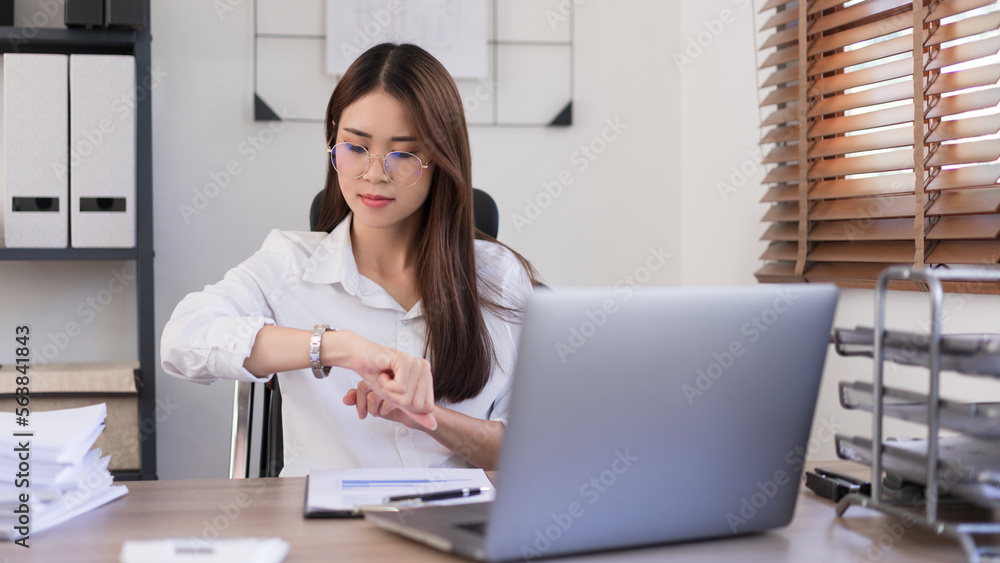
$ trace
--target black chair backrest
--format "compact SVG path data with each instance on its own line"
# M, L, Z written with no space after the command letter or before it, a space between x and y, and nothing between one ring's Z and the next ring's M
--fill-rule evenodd
M486 234L495 239L497 238L499 223L499 210L493 198L487 192L474 188L473 189L474 221L477 228Z
M477 228L493 238L497 237L499 225L499 212L496 203L488 193L477 188L473 188L474 221ZM321 212L323 191L319 191L314 198L310 207L309 220L310 230L315 230Z

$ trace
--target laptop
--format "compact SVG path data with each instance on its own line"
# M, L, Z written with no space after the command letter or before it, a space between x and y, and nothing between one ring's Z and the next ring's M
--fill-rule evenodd
M510 417L498 463L495 500L487 503L417 508L396 513L369 513L365 517L377 526L446 551L479 561L526 560L567 554L756 533L788 524L792 518L837 299L837 288L827 285L802 284L735 287L597 288L536 292L527 305L514 379Z

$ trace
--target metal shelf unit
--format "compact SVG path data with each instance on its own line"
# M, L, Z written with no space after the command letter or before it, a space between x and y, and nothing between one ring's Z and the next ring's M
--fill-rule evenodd
M841 517L850 506L859 505L898 517L913 518L912 503L894 500L883 495L882 473L888 458L892 465L900 458L886 457L896 453L891 445L883 441L883 417L888 416L926 423L927 427L927 441L921 478L925 485L925 502L922 515L917 515L916 522L933 533L953 538L960 543L970 562L978 563L982 557L998 557L1000 552L996 546L977 545L975 537L981 535L1000 536L1000 521L954 521L941 519L939 514L941 462L939 430L944 426L941 418L961 409L954 403L942 400L940 394L940 375L942 370L943 338L941 331L943 291L942 282L959 281L1000 282L1000 272L993 270L955 269L940 269L932 270L898 266L886 269L879 277L876 288L876 300L873 357L874 368L870 407L872 419L871 451L852 458L871 465L871 497L851 493L842 499L835 510ZM930 333L926 342L927 357L925 366L929 369L929 391L923 406L915 406L911 401L920 395L900 393L884 386L884 365L887 359L885 320L886 299L889 282L898 280L926 284L930 300ZM838 443L842 438L846 443L863 444L867 441L838 436ZM914 408L923 408L926 412L915 417ZM996 404L982 403L984 409L991 409ZM976 404L967 404L977 414ZM999 449L1000 442L994 442Z
M136 247L131 249L73 248L50 249L0 248L0 260L18 261L49 260L109 260L136 261L136 270L138 341L141 387L139 391L139 418L136 422L140 432L140 470L115 472L115 478L121 480L156 479L156 405L155 392L156 358L155 349L156 339L154 318L152 152L151 117L151 36L149 27L132 30L47 29L0 26L0 53L93 54L132 55L136 60L136 191L135 195Z

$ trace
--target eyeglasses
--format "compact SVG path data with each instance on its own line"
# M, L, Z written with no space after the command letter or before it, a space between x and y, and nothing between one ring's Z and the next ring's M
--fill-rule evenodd
M425 164L414 154L401 151L394 151L384 155L371 154L365 147L347 142L342 142L326 148L331 156L331 161L334 168L338 173L345 177L354 179L362 177L370 168L373 157L380 157L383 161L383 170L390 181L395 184L404 187L412 186L418 182L424 169L428 168L429 164Z

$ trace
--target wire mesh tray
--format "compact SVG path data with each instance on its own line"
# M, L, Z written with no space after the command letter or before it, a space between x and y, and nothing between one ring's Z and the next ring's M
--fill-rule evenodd
M1000 403L969 403L941 400L939 404L939 421L941 428L984 439L1000 439ZM921 394L892 388L884 387L883 412L886 416L921 424L928 424L928 396ZM874 391L871 383L857 381L853 382L840 382L839 387L840 402L843 408L869 411L873 410Z
M990 509L1000 509L1000 448L997 444L963 436L939 438L938 486L940 494L950 494ZM912 440L903 442L887 442L883 444L882 466L887 473L896 474L910 481L926 485L927 477L926 440ZM857 436L851 437L836 435L837 454L841 458L871 466L872 443L870 439Z
M965 335L943 335L941 341L941 369L966 374L1000 377L1000 334L967 334ZM885 359L899 364L929 367L931 337L926 334L897 331L886 331L884 341ZM869 327L857 327L853 329L834 329L834 345L838 354L844 356L855 356L874 357L874 329Z

